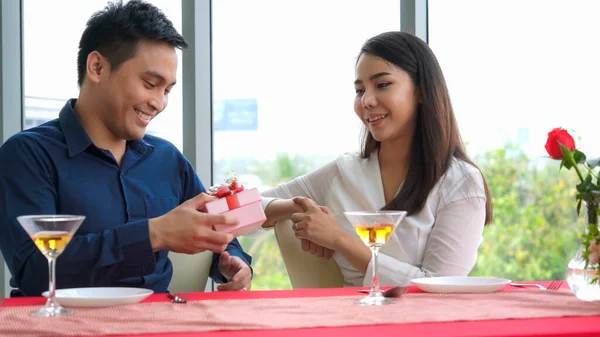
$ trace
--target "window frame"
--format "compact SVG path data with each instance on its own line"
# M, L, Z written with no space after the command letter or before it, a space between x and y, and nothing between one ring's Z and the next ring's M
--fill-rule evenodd
M188 40L190 47L182 52L183 114L183 153L193 165L204 184L210 186L213 182L213 136L212 113L213 106L212 81L212 0L181 0L182 12L182 33ZM22 130L24 118L22 28L23 2L28 0L0 0L0 33L2 40L0 47L0 145L13 135ZM401 11L399 27L418 36L427 41L427 0L399 0ZM0 254L0 293L8 297L10 292L9 282L10 274ZM207 290L214 289L212 282L208 282Z

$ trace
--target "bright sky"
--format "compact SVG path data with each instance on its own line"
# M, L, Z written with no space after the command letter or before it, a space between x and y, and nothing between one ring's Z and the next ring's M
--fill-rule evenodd
M574 131L586 153L600 156L600 134L597 130L599 110L595 99L600 91L600 51L596 42L600 28L600 1L588 0L559 1L555 0L429 0L429 42L442 65L462 132L472 154L499 147L507 141L520 141L531 156L543 156L546 133L553 127L561 126ZM273 158L276 152L289 152L310 155L331 155L359 149L358 134L360 123L353 111L354 62L361 44L368 38L381 32L399 29L399 0L393 0L305 0L296 2L272 0L214 0L213 5L213 70L215 99L256 98L258 105L258 132L215 132L215 159L249 155L258 158ZM107 4L105 0L25 0L24 5L25 25L24 29L25 95L64 99L76 96L76 57L78 40L90 15ZM181 146L181 86L172 91L169 108L151 123L151 130ZM153 0L177 26L181 29L181 5L179 1Z

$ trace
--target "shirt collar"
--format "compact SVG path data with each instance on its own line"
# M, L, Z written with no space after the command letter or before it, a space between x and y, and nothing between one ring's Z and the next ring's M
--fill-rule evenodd
M153 150L155 146L147 142L143 139L140 140L133 140L127 141L128 146L132 149L142 154L146 153L149 150Z
M63 131L67 144L69 157L72 157L86 150L90 145L94 145L93 142L79 120L74 110L76 99L70 99L61 110L59 116L59 122ZM139 140L132 140L127 142L130 148L141 154L145 153L148 149L152 149L155 147L143 139Z
M72 157L82 152L90 146L94 144L81 124L74 110L76 99L70 99L61 110L59 114L59 122L61 127L67 144L69 157Z

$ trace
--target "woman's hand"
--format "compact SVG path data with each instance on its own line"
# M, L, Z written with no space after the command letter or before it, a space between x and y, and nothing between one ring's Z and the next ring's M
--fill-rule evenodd
M301 205L296 203L291 199L275 199L266 207L265 212L267 218L261 227L266 228L270 228L276 226L279 221L291 219L291 216L296 213L304 213L304 209ZM332 258L334 251L319 245L306 239L300 239L302 248L303 250L323 259L328 260Z
M290 219L291 215L298 212L303 212L303 208L299 205L295 203L292 199L275 199L266 207L264 211L267 219L262 226L264 228L268 228L273 227L280 221Z
M340 238L347 234L340 227L336 217L325 207L320 206L310 199L302 197L296 197L292 200L303 208L304 213L296 213L292 214L291 218L296 237L302 239L306 239L317 245L334 251L336 244ZM315 247L311 248L309 243L308 250L315 255L320 255L319 247ZM303 242L303 249L306 250L304 244Z
M305 251L322 259L327 260L331 259L332 258L335 251L331 249L321 246L307 239L301 239L302 249Z

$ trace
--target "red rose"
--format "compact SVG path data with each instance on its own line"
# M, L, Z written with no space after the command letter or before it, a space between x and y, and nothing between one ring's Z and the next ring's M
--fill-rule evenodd
M565 130L561 128L556 128L548 133L548 138L545 147L547 151L551 158L556 159L562 159L563 156L560 145L561 143L571 151L575 150L575 142L572 136Z

